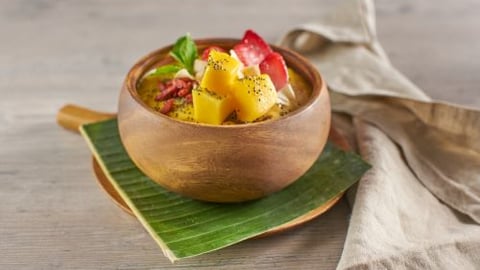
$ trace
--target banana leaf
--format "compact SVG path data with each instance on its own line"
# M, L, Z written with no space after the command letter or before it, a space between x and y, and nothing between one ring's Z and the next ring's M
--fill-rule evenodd
M168 191L157 184L139 170L128 156L120 140L116 118L82 126L81 132L105 174L142 224L160 246L166 257L173 261L206 253L226 247L261 234L288 222L315 209L343 192L358 180L371 167L354 153L342 151L329 142L316 162L301 178L286 188L265 198L250 202L231 204L211 203L190 199Z

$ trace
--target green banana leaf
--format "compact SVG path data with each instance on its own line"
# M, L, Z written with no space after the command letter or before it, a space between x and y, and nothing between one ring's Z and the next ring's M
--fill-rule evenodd
M340 150L331 143L327 144L322 154L310 169L300 179L281 191L262 199L250 202L231 204L209 203L186 198L168 191L151 180L136 167L127 154L120 140L116 119L82 126L81 131L93 153L106 175L143 225L171 261L194 256L220 249L261 234L269 230L280 226L315 209L340 194L357 181L371 167L355 154Z

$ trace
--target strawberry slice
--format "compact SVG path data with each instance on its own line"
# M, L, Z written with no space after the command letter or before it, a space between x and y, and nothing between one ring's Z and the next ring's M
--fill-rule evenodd
M264 58L264 56L259 54L255 48L248 44L240 43L233 47L233 49L240 60L245 66L251 66L259 64Z
M242 39L241 43L237 44L233 48L236 54L245 66L250 66L259 64L266 56L272 52L272 50L266 41L253 31L249 29L245 33Z
M266 56L264 60L260 63L259 67L262 74L264 73L269 75L272 81L275 86L277 91L283 88L288 82L288 73L286 65L282 55L276 52L272 52Z
M264 54L265 56L269 54L272 50L266 41L255 32L253 30L249 29L245 32L243 39L242 37L242 43L249 44L256 48L260 52Z
M210 46L206 48L203 52L201 56L201 59L206 61L208 60L208 56L210 52L211 51L213 50L221 52L226 52L225 49L222 48L218 46Z

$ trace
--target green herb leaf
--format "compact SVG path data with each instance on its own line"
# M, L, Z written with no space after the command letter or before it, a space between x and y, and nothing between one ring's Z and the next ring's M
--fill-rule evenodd
M174 58L187 69L190 74L194 75L194 62L198 57L198 53L196 45L193 40L189 34L179 38L174 45L171 51L170 50L170 55Z
M154 77L168 75L177 73L180 69L181 71L181 67L177 65L165 65L157 68L152 71L148 76Z
M118 133L118 127L116 119L81 126L82 133L102 168L110 181L135 214L142 224L160 246L168 258L173 261L206 253L231 245L278 227L321 206L343 192L358 180L371 167L358 156L353 153L340 150L331 143L327 144L321 155L315 163L302 177L286 188L265 198L249 202L233 204L220 204L203 202L191 199L169 192L154 182L140 171L130 159L123 146Z

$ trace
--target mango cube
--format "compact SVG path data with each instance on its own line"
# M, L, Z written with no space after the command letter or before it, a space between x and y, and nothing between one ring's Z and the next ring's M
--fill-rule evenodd
M200 87L222 95L228 95L232 84L237 77L237 73L242 64L236 59L230 56L229 54L213 50L209 53L208 62L204 72L203 77L200 83Z
M227 96L219 94L204 88L192 89L193 106L194 110L194 120L198 122L217 125L222 124L229 114L231 114L234 110L234 106L235 104L232 96L228 95Z
M244 122L251 122L262 116L271 109L273 105L275 105L277 98L277 93L274 85L269 76L265 74L253 76L248 76L242 79L237 80L232 88L232 92L235 98L237 118Z

